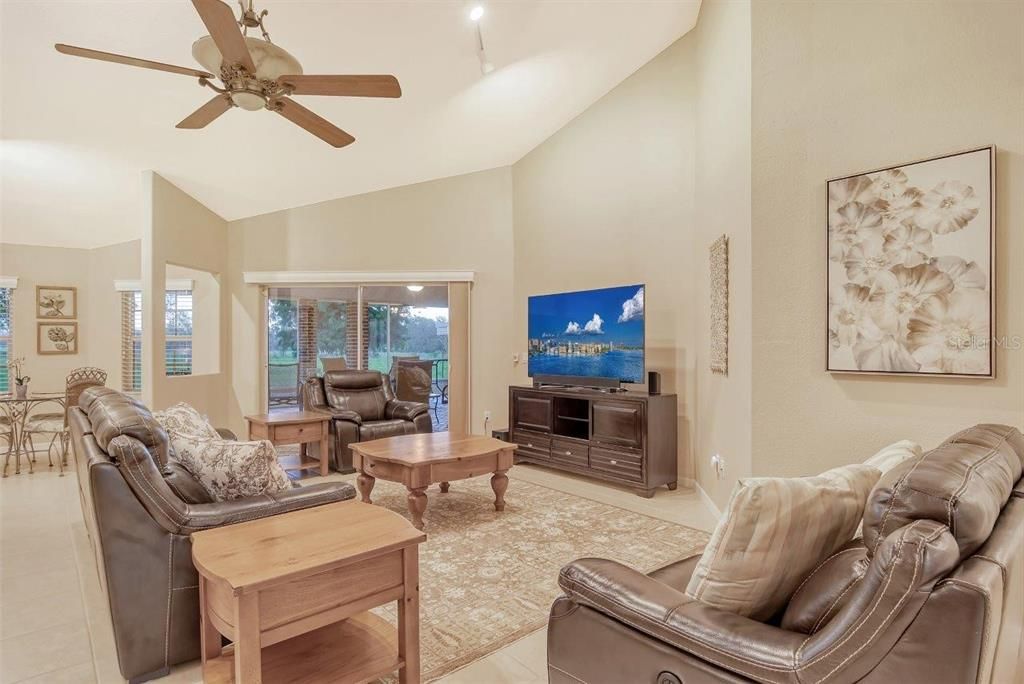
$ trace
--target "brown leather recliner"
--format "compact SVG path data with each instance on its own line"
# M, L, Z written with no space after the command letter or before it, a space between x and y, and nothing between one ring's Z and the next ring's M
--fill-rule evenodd
M170 447L166 433L144 405L127 395L105 387L88 388L69 413L71 441L87 528L96 558L99 577L108 598L120 671L132 683L166 675L172 665L200 658L198 576L191 559L191 532L353 498L356 492L349 483L334 482L294 488L284 492L224 502L214 502L204 488L179 465L169 459Z
M329 460L331 468L342 473L354 472L349 444L392 436L432 432L432 425L427 404L396 400L388 375L375 371L356 370L328 371L323 378L313 377L307 380L303 388L303 405L305 410L323 412L332 416ZM314 451L319 445L309 445Z
M808 684L876 683L999 684L1024 681L1024 439L1018 429L1000 425L980 425L957 434L937 448L886 473L870 495L863 519L863 539L856 539L821 564L791 598L785 613L767 624L711 607L683 594L699 557L687 559L647 575L610 560L582 559L563 568L558 581L565 593L552 606L548 630L548 671L551 684L749 682Z

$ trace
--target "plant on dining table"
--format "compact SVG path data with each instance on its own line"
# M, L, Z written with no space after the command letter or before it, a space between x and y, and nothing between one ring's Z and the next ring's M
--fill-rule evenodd
M23 375L24 357L18 357L10 360L7 365L14 378L15 384L20 386L27 385L31 378L28 376Z

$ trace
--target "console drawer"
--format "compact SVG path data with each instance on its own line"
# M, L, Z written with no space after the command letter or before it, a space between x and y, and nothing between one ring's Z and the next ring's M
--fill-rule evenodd
M551 443L551 456L552 460L561 462L571 465L584 468L589 466L589 448L586 444L582 444L567 440L553 439Z
M512 441L519 445L516 453L521 456L528 456L541 457L546 459L550 457L551 441L549 437L544 435L518 430L513 433Z
M633 481L643 481L643 474L642 459L640 455L623 451L614 451L595 447L590 450L590 468Z

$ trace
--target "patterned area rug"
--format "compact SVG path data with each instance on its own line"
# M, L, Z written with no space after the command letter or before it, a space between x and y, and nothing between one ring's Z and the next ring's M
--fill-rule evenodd
M427 540L420 548L421 628L421 661L424 682L434 680L507 645L545 625L550 604L561 593L556 583L560 567L577 558L592 556L614 559L645 572L698 552L708 543L707 533L515 479L510 480L504 513L495 513L489 475L452 483L449 493L441 494L436 484L428 490L428 505L425 515ZM404 486L378 480L372 494L373 502L409 517ZM394 608L381 608L382 615L395 622Z

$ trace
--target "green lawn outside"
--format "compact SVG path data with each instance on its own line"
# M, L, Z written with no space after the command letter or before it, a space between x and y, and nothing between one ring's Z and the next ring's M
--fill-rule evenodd
M293 355L275 353L271 355L269 376L270 382L270 387L279 388L287 387L296 382L297 378L296 366L291 364L297 364L297 357ZM391 367L392 355L382 352L370 353L369 364L370 369L385 373L389 372ZM420 358L425 360L443 358L440 354L420 354ZM446 379L446 376L438 379Z

